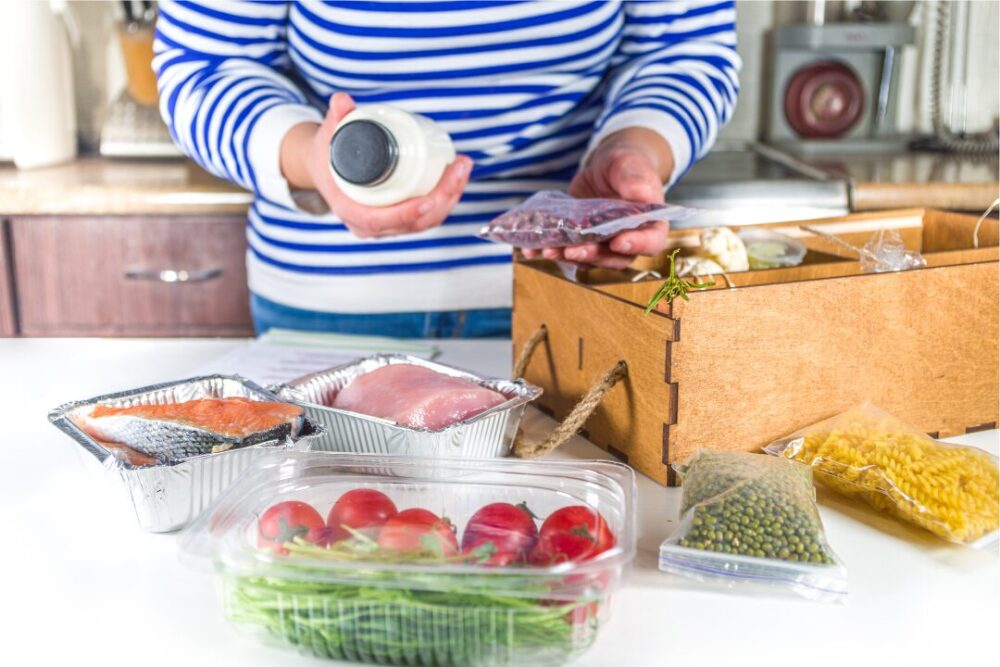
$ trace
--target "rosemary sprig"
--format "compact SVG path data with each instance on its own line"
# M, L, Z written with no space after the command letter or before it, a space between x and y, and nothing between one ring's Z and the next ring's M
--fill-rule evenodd
M704 289L714 286L715 282L705 282L689 281L677 276L675 262L675 258L680 249L675 249L669 258L669 274L663 283L651 297L648 302L645 309L646 314L650 313L662 300L670 304L679 296L685 300L689 300L688 293L689 289Z

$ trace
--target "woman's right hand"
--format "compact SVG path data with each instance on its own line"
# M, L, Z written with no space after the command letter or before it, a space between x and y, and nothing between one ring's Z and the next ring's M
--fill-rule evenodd
M445 220L459 200L468 181L472 165L471 159L460 155L446 168L434 190L424 196L412 198L391 206L379 207L364 206L350 199L337 187L331 172L329 150L333 135L341 120L356 107L349 94L339 92L330 97L329 109L322 124L304 123L295 126L285 135L281 146L280 161L282 173L291 185L298 188L317 190L329 207L356 237L364 238L415 233L440 225Z

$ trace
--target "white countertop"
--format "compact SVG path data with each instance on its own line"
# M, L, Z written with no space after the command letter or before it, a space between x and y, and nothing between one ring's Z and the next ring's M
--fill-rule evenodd
M0 471L0 567L0 614L4 665L64 664L141 665L284 666L335 664L260 644L225 622L210 576L181 565L173 536L143 533L137 526L129 503L113 476L85 462L78 447L46 422L48 410L66 401L186 376L241 343L237 340L0 340L0 402L5 416ZM591 666L698 665L912 665L937 663L962 666L1000 664L1000 561L995 550L981 551L950 545L825 493L819 494L828 540L848 567L850 592L847 605L825 605L794 597L759 596L713 589L656 570L657 548L676 516L680 490L664 488L639 475L639 556L612 603L612 616L593 648L574 664ZM443 342L444 361L497 376L508 373L509 342ZM579 438L558 455L576 458L604 457L601 450ZM998 453L998 435L993 431L956 439ZM535 411L525 419L528 436L544 434L553 422Z

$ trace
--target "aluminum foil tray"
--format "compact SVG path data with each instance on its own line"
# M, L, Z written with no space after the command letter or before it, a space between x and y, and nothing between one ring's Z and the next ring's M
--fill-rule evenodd
M306 416L325 428L325 433L308 444L311 450L429 457L494 458L509 455L526 405L540 395L542 390L521 380L509 380L484 378L465 371L410 355L384 354L360 359L348 364L305 376L272 388L281 398L295 402L305 408ZM400 425L388 420L330 407L337 393L357 377L380 367L392 364L412 364L422 366L443 374L466 379L503 394L508 400L471 418L438 430L417 429Z
M270 452L308 441L321 435L322 429L307 417L299 435L290 439L270 441L222 452L193 456L171 464L139 464L134 458L130 461L123 450L112 449L87 434L72 419L74 413L98 403L113 405L164 404L204 398L244 397L253 400L287 402L266 389L237 376L213 375L155 385L69 403L50 411L49 421L72 438L107 468L118 473L132 500L139 524L145 529L154 532L166 532L180 529L195 518L253 462Z

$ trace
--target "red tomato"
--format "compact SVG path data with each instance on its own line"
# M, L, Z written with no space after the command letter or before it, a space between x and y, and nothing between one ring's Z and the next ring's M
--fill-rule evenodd
M471 555L476 562L491 565L505 565L516 561L525 562L538 534L533 516L524 504L514 505L507 503L493 503L480 508L468 522L463 533L462 546L463 553Z
M591 558L613 547L616 541L603 517L584 506L569 506L553 512L543 523L539 532L539 539L528 557L531 563L539 565L549 565L561 562L583 560Z
M588 625L592 622L596 622L599 612L599 606L597 602L590 602L592 603L583 604L576 606L566 615L566 620L573 625Z
M387 520L379 532L377 542L379 546L404 552L428 552L444 556L454 556L459 552L454 526L448 521L425 509L413 508L404 510Z
M330 533L321 515L309 504L297 501L286 501L271 506L258 519L258 547L271 547L284 555L289 552L282 546L297 537L316 544L326 544Z
M345 526L356 530L374 539L380 529L388 519L396 515L398 511L391 499L383 493L376 490L360 488L344 493L332 507L327 519L327 524L332 532L331 542L351 538L350 532L344 528Z

